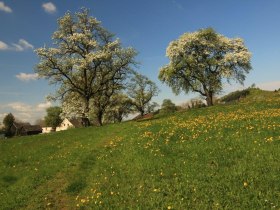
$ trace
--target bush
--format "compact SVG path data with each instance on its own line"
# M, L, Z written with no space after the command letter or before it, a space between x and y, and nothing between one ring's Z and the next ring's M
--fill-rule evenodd
M164 99L162 104L161 107L161 112L164 113L168 113L175 112L177 109L176 105L169 99Z
M231 93L221 98L221 102L226 102L226 103L238 100L242 99L240 98L245 98L246 96L250 94L250 88L245 89L240 91L239 90Z

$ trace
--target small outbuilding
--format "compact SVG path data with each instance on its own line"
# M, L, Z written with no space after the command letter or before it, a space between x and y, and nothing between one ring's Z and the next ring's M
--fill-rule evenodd
M15 135L17 136L34 135L42 133L42 127L39 125L31 125L30 123L26 123L14 122L11 128L11 132Z

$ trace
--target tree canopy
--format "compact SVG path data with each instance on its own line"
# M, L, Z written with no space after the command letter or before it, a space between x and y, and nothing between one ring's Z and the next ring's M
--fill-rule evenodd
M177 109L175 104L169 99L164 99L161 106L161 110L160 111L164 113L175 112L176 110Z
M59 107L55 106L56 107L51 107L47 108L47 116L46 114L44 121L45 119L45 124L48 126L52 127L52 130L55 131L57 126L58 127L61 124L62 120L60 116L60 115L62 111L63 110Z
M62 99L66 94L77 93L83 105L83 117L88 117L90 109L89 103L91 99L96 100L94 99L109 88L113 90L121 88L124 80L131 70L131 64L135 64L134 59L136 52L133 48L123 48L120 43L119 39L113 39L113 35L101 26L100 22L89 15L88 9L82 9L82 11L74 14L67 12L63 17L58 20L58 29L53 34L52 38L54 47L45 47L37 49L36 52L40 59L40 61L35 70L40 76L49 80L50 84L58 84L59 88L53 98L56 99Z
M150 105L151 107L155 105L150 103L152 98L153 97L158 95L159 90L155 83L150 80L145 76L137 73L135 73L133 78L131 79L131 83L128 85L127 92L133 106L136 110L140 112L141 116L143 116L147 111L151 109Z
M12 113L7 114L4 118L3 121L3 122L5 133L5 135L9 137L14 135L12 133L11 131L11 128L14 122L15 122L15 118Z
M168 65L161 67L159 74L159 79L171 87L174 93L179 94L182 90L186 93L191 92L189 91L197 92L205 97L208 106L213 105L213 96L222 90L223 78L229 82L232 79L242 84L245 79L245 74L251 70L251 66L250 62L251 54L244 44L243 40L239 38L235 38L231 39L219 34L211 28L207 28L191 33L185 33L177 40L171 42L167 48L166 54L170 61Z
M127 95L121 92L119 93L114 94L108 107L105 113L105 121L110 122L120 122L124 119L123 118L128 116L132 111L132 106L131 101Z

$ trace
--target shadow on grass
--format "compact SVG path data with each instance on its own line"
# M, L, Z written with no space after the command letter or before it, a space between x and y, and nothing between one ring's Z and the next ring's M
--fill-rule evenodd
M85 180L80 179L80 180L73 181L73 182L69 184L70 185L66 188L66 192L71 195L76 195L82 191L87 185L85 181Z
M10 175L5 175L7 176L3 176L2 179L3 180L5 184L10 185L12 185L17 182L18 178L14 176Z

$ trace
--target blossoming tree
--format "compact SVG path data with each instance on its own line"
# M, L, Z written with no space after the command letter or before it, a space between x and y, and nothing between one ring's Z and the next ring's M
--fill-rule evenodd
M49 48L45 47L36 49L36 53L39 55L40 61L35 70L40 76L49 80L50 84L58 84L59 88L53 98L56 99L63 99L64 96L70 93L74 93L78 94L83 106L83 118L88 119L88 114L90 110L90 100L93 100L108 88L120 88L127 75L131 70L131 65L135 63L134 60L136 53L133 48L123 48L118 39L113 39L113 35L106 30L101 26L99 21L89 15L88 9L82 9L82 11L74 14L67 12L63 17L58 20L58 29L54 33L52 38L54 46ZM89 120L84 125L89 125Z
M251 70L251 66L250 62L251 54L244 44L243 40L239 38L235 38L231 39L217 33L211 28L207 28L191 33L185 33L177 40L171 42L167 48L166 54L170 61L168 65L161 67L159 74L159 79L163 82L170 86L175 93L178 94L182 91L187 92L197 92L205 98L208 106L213 105L213 96L222 90L222 83L225 78L228 82L233 79L242 84L245 79L245 74Z

